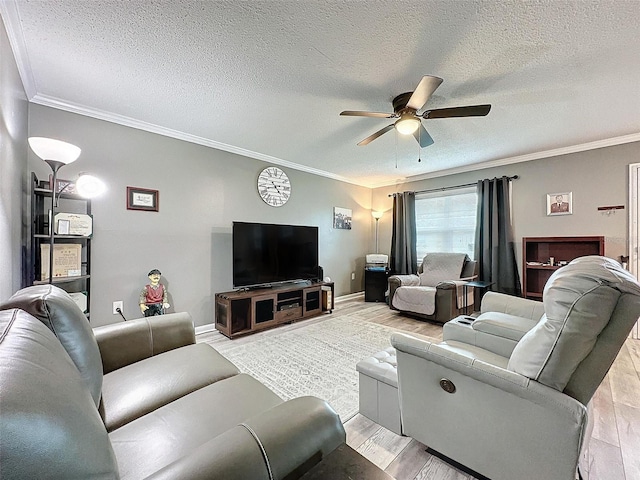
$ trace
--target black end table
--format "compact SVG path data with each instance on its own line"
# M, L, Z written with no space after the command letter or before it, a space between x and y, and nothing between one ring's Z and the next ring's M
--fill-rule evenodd
M465 314L468 314L467 310L468 308L468 288L470 287L477 288L481 291L486 289L496 282L482 281L471 281L463 284L463 306ZM481 301L482 298L482 294L478 300Z
M388 288L388 279L391 273L386 269L369 269L365 268L365 302L386 302L385 294Z
M304 475L300 480L394 480L394 478L386 473L346 444L342 444L333 451Z

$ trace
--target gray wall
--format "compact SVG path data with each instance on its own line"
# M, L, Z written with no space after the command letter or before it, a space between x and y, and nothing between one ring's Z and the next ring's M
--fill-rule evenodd
M627 254L628 220L628 165L640 161L640 142L627 144L522 163L436 178L422 181L375 189L373 193L372 209L386 211L380 222L380 250L386 253L390 250L392 200L387 194L397 191L419 190L470 183L482 179L505 175L520 175L513 183L512 195L513 201L513 221L518 260L522 273L522 237L537 236L576 236L601 235L605 237L605 255L614 258ZM546 216L546 193L573 192L573 215ZM615 214L607 215L598 211L598 206L625 205L625 210L616 210Z
M92 278L91 321L93 326L116 322L120 317L112 315L112 301L123 300L126 318L139 317L138 293L148 281L147 274L152 267L160 269L169 292L171 311L190 311L197 326L214 323L214 293L232 289L231 231L232 221L246 221L319 226L319 257L325 273L334 281L337 296L363 290L363 257L372 248L371 190L284 167L292 182L292 195L286 206L275 208L266 205L257 194L256 183L258 174L267 164L257 160L115 124L38 105L31 105L29 119L29 135L59 138L83 148L78 160L60 170L59 178L72 179L85 170L97 175L109 185L107 193L93 201L94 233L92 244ZM159 190L159 213L126 210L126 186L133 186ZM353 209L353 230L333 230L333 206ZM49 168L30 152L29 169L35 171L39 178L48 178ZM356 272L356 280L351 280L351 272Z
M27 162L27 124L28 106L26 97L4 26L0 20L0 273L0 301L7 298L21 287L22 280L21 267L23 231L25 227L23 224L25 205L24 195L26 182Z

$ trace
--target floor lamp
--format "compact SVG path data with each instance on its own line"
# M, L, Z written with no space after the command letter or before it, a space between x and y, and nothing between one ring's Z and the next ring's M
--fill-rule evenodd
M378 225L379 219L383 216L383 212L377 211L372 211L371 213L373 217L376 221L375 235L376 243L376 253L379 253L378 242Z
M31 148L35 154L49 165L53 173L51 215L49 222L50 231L49 246L49 284L53 283L54 232L55 210L57 202L56 193L58 193L58 198L61 192L56 192L57 188L57 173L59 169L65 165L73 162L79 157L81 150L79 147L59 140L41 137L30 137L28 141Z

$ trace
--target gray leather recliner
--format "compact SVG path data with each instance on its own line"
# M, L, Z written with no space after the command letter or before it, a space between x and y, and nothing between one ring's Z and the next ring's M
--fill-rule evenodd
M391 342L397 350L398 378L403 432L443 455L493 480L541 479L550 480L574 480L581 453L590 436L589 402L606 374L640 314L640 284L616 262L603 256L580 257L554 273L545 286L543 297L544 312L540 303L499 294L485 294L486 303L502 311L492 312L485 309L477 320L466 318L463 323L455 321L443 331L444 342L437 344L405 334L393 333Z
M393 275L388 278L389 292L389 305L391 309L398 310L415 317L441 323L445 323L457 316L466 313L463 308L464 302L462 298L463 290L461 285L477 278L477 263L464 254L438 253L440 252L426 254L418 270L418 274L400 275ZM448 258L454 261L461 255L464 259L461 264L461 268L456 268L447 276L442 273L447 270L446 265ZM409 301L396 301L396 294L401 287ZM473 304L473 289L470 287L466 306L470 308ZM432 300L427 307L427 299L428 295L435 295ZM431 272L429 266L430 264L441 268Z

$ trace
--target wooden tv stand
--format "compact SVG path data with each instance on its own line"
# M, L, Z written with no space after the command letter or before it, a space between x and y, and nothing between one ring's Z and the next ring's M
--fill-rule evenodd
M334 282L302 282L256 289L240 290L219 293L215 294L215 326L221 333L230 338L253 333L287 323L319 315L325 311L332 312L334 304Z

